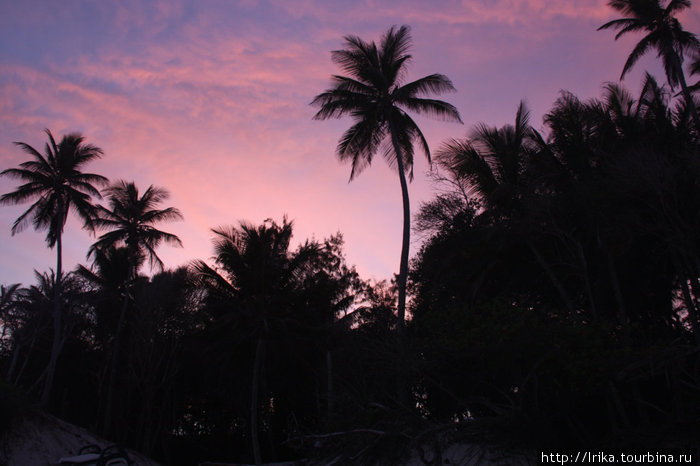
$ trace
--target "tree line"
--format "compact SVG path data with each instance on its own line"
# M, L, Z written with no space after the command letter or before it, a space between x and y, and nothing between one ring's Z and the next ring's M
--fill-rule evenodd
M430 161L428 145L410 112L461 122L457 108L432 96L455 89L448 78L438 73L405 83L411 40L409 27L390 28L376 44L351 35L332 57L346 75L332 76L332 86L312 100L318 120L351 116L354 124L342 135L336 151L340 161L352 163L351 180L380 152L400 178L404 218L399 274L390 282L367 282L345 261L341 234L291 247L293 221L269 219L258 225L242 222L213 229L214 264L199 261L168 271L155 252L162 243L180 244L179 238L160 229L160 223L183 218L176 208L162 206L168 191L152 186L141 193L134 184L84 172L85 165L103 154L78 134L65 135L58 143L50 132L44 153L25 143L16 143L31 159L2 173L25 183L0 199L3 204L34 202L12 227L13 234L29 226L47 231L46 242L57 251L57 269L37 274L36 284L2 286L0 366L4 383L61 416L171 464L189 464L206 459L256 462L328 455L350 462L397 461L413 450L427 463L438 464L446 442L468 442L521 451L539 447L632 446L692 444L700 429L700 235L700 146L696 96L700 83L688 84L683 66L690 59L689 76L700 74L700 42L675 18L691 1L621 0L608 3L623 16L600 27L645 34L623 67L622 78L643 54L654 48L664 62L666 85L647 73L639 95L633 96L619 84L607 84L599 98L585 100L563 91L544 118L544 131L533 129L525 102L517 106L514 122L500 127L477 124L465 137L445 141L433 155L436 198L420 206L412 228L426 240L415 258L408 260L411 219L408 190L416 144ZM87 252L90 263L65 273L61 267L61 236L71 209L88 229L101 234ZM147 260L154 275L143 275Z

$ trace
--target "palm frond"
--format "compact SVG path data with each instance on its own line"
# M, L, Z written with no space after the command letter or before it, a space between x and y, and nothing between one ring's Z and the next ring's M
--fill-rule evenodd
M634 30L643 29L644 27L642 23L632 18L623 18L619 19L612 20L604 24L597 28L597 31L608 29L623 30L621 31L628 32ZM624 33L622 32L618 32L615 37L616 40Z
M458 111L453 105L443 101L435 99L415 98L409 98L402 102L401 102L406 108L419 114L425 114L441 121L454 121L462 123L462 121Z
M395 92L397 99L414 97L432 93L439 94L449 92L456 92L456 89L450 79L444 75L440 74L432 74L406 84L397 89Z
M691 6L690 0L671 0L665 9L665 15L669 16L675 13L683 10Z
M338 143L336 151L339 159L343 162L350 160L352 165L350 180L354 179L362 170L371 164L373 156L376 152L382 141L386 135L386 128L375 119L371 118L366 118L358 121L344 133Z
M379 64L386 83L389 86L400 83L405 73L406 64L410 61L412 57L408 52L411 46L410 28L404 24L397 31L393 25L383 36L380 43L379 54Z
M652 34L646 36L636 44L633 50L630 54L623 68L620 78L622 80L627 73L642 56L652 47L653 47L655 38Z
M18 146L25 152L33 156L37 160L35 161L41 162L43 166L48 166L48 163L45 157L34 148L28 144L21 142L14 142L14 144Z
M339 118L347 114L352 114L359 109L368 108L376 103L376 98L372 96L343 89L332 89L315 97L311 105L321 107L319 111L314 115L313 119L318 120L323 120L331 118Z
M470 195L476 195L482 197L487 193L493 191L498 183L493 173L492 168L468 140L462 140L450 139L437 151L436 158L442 166L448 169L459 179L464 179L468 181L467 192Z

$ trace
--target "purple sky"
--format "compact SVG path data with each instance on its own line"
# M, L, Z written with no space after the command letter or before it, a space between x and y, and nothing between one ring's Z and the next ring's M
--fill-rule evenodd
M542 128L541 120L563 88L585 99L599 96L603 83L617 80L625 60L639 36L613 41L613 31L596 32L596 28L617 15L601 0L337 1L176 0L160 1L4 1L0 10L0 169L14 167L27 158L11 141L23 141L43 150L46 127L56 135L77 131L106 152L104 158L86 168L114 179L133 180L143 190L152 184L168 189L173 196L165 206L178 206L186 220L160 226L182 238L184 248L161 247L159 254L169 268L212 256L210 228L246 220L257 224L270 217L280 221L285 213L295 221L295 239L323 238L339 231L344 234L346 255L365 278L387 279L398 270L401 237L401 199L398 178L380 157L354 181L348 184L350 166L338 164L334 154L336 143L351 120L313 121L312 98L330 85L330 75L339 71L330 60L330 51L343 47L342 36L351 34L375 41L392 25L411 25L414 48L408 80L439 71L451 78L458 92L441 96L459 109L465 126L417 118L433 151L447 138L464 136L477 121L498 126L512 122L519 100L525 99L531 110L533 127ZM29 205L0 207L0 284L34 283L33 270L45 271L55 266L55 253L45 247L44 234L29 229L11 238L11 224ZM65 229L64 265L68 270L85 261L85 253L94 240L72 216ZM416 160L414 181L409 187L413 212L433 195L426 160ZM639 62L624 84L636 94L645 68L664 81L653 52ZM700 7L681 16L685 29L700 33ZM10 192L18 185L13 179L0 178L0 193Z

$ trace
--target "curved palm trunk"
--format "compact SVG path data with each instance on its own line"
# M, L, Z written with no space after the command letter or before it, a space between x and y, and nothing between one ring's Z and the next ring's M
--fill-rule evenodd
M62 277L62 234L59 230L56 243L57 255L57 262L54 289L53 329L53 339L49 361L46 371L46 376L40 401L40 406L47 407L50 397L54 376L61 347L61 328L62 324L61 320L61 302L60 304ZM61 215L60 207L57 215Z
M410 241L410 207L407 183L404 171L403 156L401 149L399 145L397 136L392 125L390 128L393 146L397 157L397 163L402 194L403 208L403 227L402 244L399 273L397 286L398 286L397 330L397 332L401 339L404 332L405 322L406 293L408 266L408 260Z
M410 241L410 208L407 183L404 171L403 156L396 133L392 124L390 128L393 145L396 155L402 194L403 208L403 227L402 244L398 282L397 334L398 338L398 352L400 360L398 361L397 392L397 398L400 405L406 406L408 402L408 393L406 383L407 378L404 372L405 349L405 320L406 294L408 267L408 260Z

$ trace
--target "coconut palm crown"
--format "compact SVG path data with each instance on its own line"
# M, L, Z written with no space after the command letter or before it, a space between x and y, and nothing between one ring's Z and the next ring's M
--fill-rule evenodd
M411 42L409 27L404 25L399 28L391 27L382 37L379 45L351 35L345 37L345 48L331 52L332 59L346 75L332 75L332 88L316 96L310 104L320 107L313 119L322 120L350 115L355 123L342 135L337 147L337 155L342 162L349 161L352 165L350 181L371 163L374 156L380 150L390 166L398 171L402 192L404 216L402 249L398 284L399 292L398 315L400 332L403 327L410 227L410 212L406 176L413 177L414 143L418 144L430 162L430 152L425 137L408 112L428 115L444 120L461 121L458 111L454 106L443 101L425 97L430 94L437 94L455 90L451 81L444 75L432 74L406 84L407 66L412 57L409 53Z
M96 228L110 230L100 236L96 242L89 249L88 256L94 255L96 251L124 244L129 250L131 267L137 268L142 259L148 257L150 266L159 270L163 270L163 264L154 250L163 242L178 246L182 246L180 239L175 235L157 229L153 225L163 221L182 220L182 215L178 209L171 207L163 209L157 209L158 205L169 197L169 193L163 188L151 186L139 196L139 191L134 183L121 180L108 187L105 191L110 209L98 205L99 216L94 221Z
M661 0L610 0L608 5L626 17L607 22L597 29L600 30L613 28L618 31L615 40L630 32L642 32L647 34L635 45L624 66L620 78L623 79L626 74L649 49L656 49L659 57L662 61L669 85L673 88L680 86L687 104L697 125L698 123L697 110L687 85L683 69L683 61L686 56L700 50L700 41L694 34L683 29L676 15L683 10L691 6L691 0L670 0L664 8Z
M48 230L46 238L49 247L53 248L60 239L71 207L75 209L84 222L86 227L91 228L94 210L90 197L101 198L99 190L95 187L106 184L108 179L100 175L81 172L82 166L102 156L101 148L85 143L85 138L77 133L66 134L57 144L50 130L45 129L49 139L43 154L30 145L23 142L14 143L31 156L30 160L20 163L19 168L10 168L0 172L0 176L6 176L24 181L15 191L0 196L0 204L14 205L29 201L36 200L14 223L11 231L13 235L22 231L32 222L35 230Z

